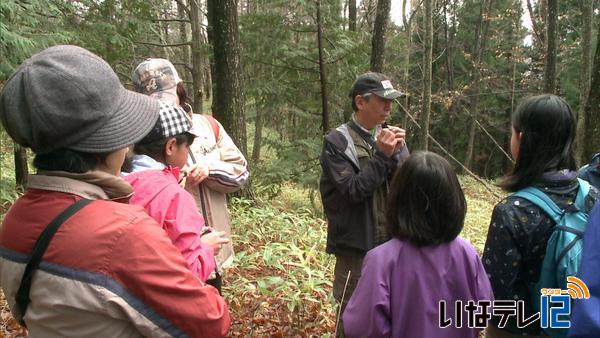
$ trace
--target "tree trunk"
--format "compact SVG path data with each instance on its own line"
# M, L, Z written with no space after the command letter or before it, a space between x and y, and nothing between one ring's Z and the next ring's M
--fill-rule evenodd
M449 0L444 0L443 11L444 9L444 30L446 50L445 57L447 76L447 87L451 101L451 105L448 109L448 135L454 135L454 126L457 104L457 100L454 92L455 88L454 79L454 41L456 33L456 14L455 10L456 4L456 0L451 4ZM450 137L448 141L448 149L453 151L455 137ZM448 20L448 13L450 9L452 18L452 26L449 25Z
M548 7L548 11L546 23L547 23L547 40L546 59L544 79L544 91L547 93L556 93L556 73L557 51L557 23L558 17L557 0L547 0Z
M220 121L242 153L247 157L246 132L244 102L244 90L242 80L242 70L240 58L239 31L236 0L208 0L209 23L212 28L212 36L214 61L213 91L212 114Z
M356 0L348 0L348 14L349 26L349 30L352 31L356 32L357 30L356 26L357 16L357 7Z
M406 31L407 41L407 45L405 57L405 65L403 75L403 84L408 87L408 85L410 82L410 63L412 48L412 19L414 16L414 12L418 9L413 4L413 0L407 0L410 1L410 11L408 14L408 20L406 13L403 16L403 23ZM410 130L409 117L405 114L404 118L403 127L408 130ZM410 99L410 95L406 95L404 98L404 105L405 109L409 110ZM406 0L403 0L403 8L406 8Z
M592 46L592 30L593 8L593 0L582 0L582 57L580 79L579 112L578 112L576 148L575 157L578 164L582 163L587 159L584 157L585 143L585 130L586 104L590 89L591 73Z
M191 61L190 50L189 45L183 45L182 50L183 54L182 61L184 64L184 72L180 73L182 80L189 81L191 72L190 70L191 66ZM184 0L181 0L181 2L177 2L178 18L181 19L191 19L186 13L187 8ZM180 36L180 41L188 41L188 31L186 22L180 22L179 26Z
M320 83L321 85L322 111L322 125L323 135L329 131L329 119L328 102L327 81L324 56L323 45L322 41L323 39L322 27L321 6L321 0L317 0L317 32L319 56Z
M263 104L259 106L256 112L255 129L254 140L253 144L252 159L254 165L259 162L262 142L262 132L264 121L263 123L264 110L268 109L268 104Z
M203 95L205 100L210 100L212 91L212 72L213 64L211 60L206 60L205 64L204 62L202 71L204 75L204 92L203 90L204 95Z
M214 11L214 3L219 0L206 0L207 14L207 22L206 35L209 45L214 49L214 32L212 20L215 16ZM214 54L209 57L208 67L204 69L205 74L207 73L211 74L205 78L210 78L210 90L206 91L206 99L210 98L215 86L214 82L215 78L215 69ZM205 81L205 90L207 84Z
M590 90L586 106L586 124L584 142L585 146L583 156L586 160L589 160L593 154L600 151L600 130L600 91L596 90ZM592 74L591 88L600 88L600 37L597 41ZM600 36L600 26L598 26L598 36Z
M202 23L199 5L199 0L190 0L190 15L192 38L191 52L192 62L192 73L193 91L191 96L193 101L193 110L195 113L202 114L203 110L203 70L201 46L202 44L202 37L200 28Z
M473 62L473 70L470 96L470 121L468 138L467 151L465 159L465 166L471 170L474 150L475 137L477 126L477 122L479 106L479 102L481 71L481 62L487 36L487 30L489 23L489 18L491 14L491 9L493 0L483 0L481 4L479 25L476 28L474 49L472 54L474 59Z
M533 7L531 3L531 0L527 0L527 7L533 30L536 37L541 47L546 45L544 30L540 29L538 22L534 13Z
M370 62L371 70L375 72L383 72L384 63L385 41L385 35L387 28L391 6L391 0L377 0L377 9L373 32L372 41L371 61Z
M420 139L420 143L423 150L428 150L428 141L431 107L431 93L432 71L433 38L433 23L432 19L433 7L433 0L424 0L424 18L425 22L424 43L424 48L425 52L423 58L423 100Z
M27 184L28 176L28 171L27 152L25 148L15 143L13 144L14 154L15 176L17 188L25 188Z

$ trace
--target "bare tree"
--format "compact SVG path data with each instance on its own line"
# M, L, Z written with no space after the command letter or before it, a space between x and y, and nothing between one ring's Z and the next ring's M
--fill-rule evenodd
M475 137L477 126L477 119L479 107L479 96L481 81L482 61L482 57L485 46L489 24L489 19L491 11L493 0L482 0L481 5L479 23L476 28L475 35L475 42L472 54L473 60L473 69L470 93L470 115L469 135L467 147L467 153L465 159L465 165L467 168L471 168L473 156Z
M348 0L348 14L349 26L349 30L352 31L356 32L357 28L356 24L357 20L357 11L356 0Z
M202 36L200 28L202 24L200 6L200 0L189 0L190 15L192 38L191 53L192 65L193 97L193 109L195 113L203 113L203 81L202 42Z
M546 45L545 38L544 30L541 29L537 19L535 15L531 0L527 0L526 2L529 15L531 21L534 34L541 45L544 46Z
M547 0L548 9L546 23L547 40L546 59L544 79L544 91L548 93L556 93L556 73L557 51L557 29L558 11L557 0Z
M322 129L324 134L328 132L329 128L329 116L328 103L327 82L323 46L322 18L321 11L321 0L317 0L317 36L318 40L319 60L320 81L321 87L322 109Z
M377 10L372 39L372 48L370 65L373 72L383 72L385 45L385 34L388 25L391 6L391 0L377 0Z
M445 48L445 58L447 77L447 84L448 92L452 95L455 89L454 76L454 48L456 33L456 0L451 1L449 0L444 0L443 6L444 16L444 26ZM454 130L454 123L455 119L453 118L456 112L456 108L457 104L452 103L448 110L448 129L450 134L452 135ZM454 142L454 138L450 138L448 141L448 148L453 150ZM451 18L451 23L450 25L447 18Z
M582 22L582 47L580 83L579 108L577 127L577 135L575 156L577 163L581 163L585 160L584 156L585 144L586 104L590 89L591 75L592 45L592 30L593 8L593 0L581 0Z
M591 90L588 96L586 107L585 142L585 150L583 154L584 158L587 159L591 158L592 154L600 151L600 130L600 91L596 90ZM600 88L600 39L597 39L596 51L595 52L592 76L591 88ZM598 26L598 34L600 34L600 26Z
M237 0L207 0L209 24L212 28L212 37L214 61L213 92L212 113L221 122L243 154L247 155L246 133L244 97L244 89L242 81L242 69L240 57L239 32L237 6Z
M425 29L424 36L424 40L423 40L425 52L423 56L423 97L422 116L420 142L422 149L427 150L428 148L428 139L430 119L431 109L431 93L432 71L433 38L433 23L432 19L433 11L433 0L424 0L424 23Z

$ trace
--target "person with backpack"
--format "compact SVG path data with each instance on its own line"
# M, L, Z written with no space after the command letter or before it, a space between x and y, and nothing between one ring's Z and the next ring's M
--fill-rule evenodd
M224 231L226 237L231 238L231 225L227 203L226 194L235 192L242 188L249 178L248 164L244 156L219 122L210 115L200 114L195 114L187 101L187 95L184 84L172 63L166 59L156 58L149 58L138 65L134 71L132 77L135 91L169 102L179 105L192 116L194 128L199 135L191 146L187 166L182 168L185 176L185 188L195 198L197 209L202 215L207 226L217 231ZM222 245L217 257L217 270L208 281L220 289L221 281L221 274L232 264L234 256L233 246L231 241Z
M596 153L588 163L583 166L579 169L579 177L587 181L592 185L598 189L600 189L600 153Z
M131 160L130 172L124 172L124 179L133 186L134 194L130 200L131 204L141 205L163 228L173 243L180 251L192 272L205 282L216 268L215 255L222 245L229 242L224 231L209 231L204 225L204 220L195 207L195 202L191 194L180 186L180 170L186 163L190 146L198 135L194 130L190 119L186 112L178 106L168 102L160 101L159 119L152 130L141 140L134 145L134 154Z
M0 120L5 130L17 144L32 149L35 154L33 164L38 173L28 176L28 187L7 212L0 228L0 284L15 320L26 326L30 337L225 337L232 322L225 301L213 287L205 285L189 270L185 261L159 224L140 207L127 203L134 190L118 175L129 145L138 142L154 127L159 116L159 101L125 89L108 63L89 51L76 46L55 46L46 49L24 61L6 82L0 95Z
M458 236L463 227L467 207L465 197L455 172L444 158L432 152L415 152L409 156L405 163L397 170L392 181L386 213L387 225L393 238L369 251L364 260L361 276L343 315L345 337L419 337L452 338L477 338L481 329L468 327L466 315L460 323L454 322L446 327L440 327L440 317L460 320L454 311L456 302L466 303L493 300L492 290L479 256L471 244ZM439 313L440 301L445 301L446 315Z
M491 283L496 300L524 301L523 317L528 318L539 311L540 297L540 287L561 288L566 282L563 277L578 271L579 252L570 248L581 248L581 237L587 216L598 197L598 192L583 180L578 180L575 161L573 155L573 145L575 134L575 117L568 103L560 97L548 94L525 98L513 113L511 119L511 152L515 162L514 169L498 184L512 194L496 205L493 212L483 255L483 263ZM499 327L499 317L493 316L486 335L491 338L553 335L564 336L565 332L544 332L539 320L525 327L518 327L516 317L511 315L505 327ZM573 256L573 263L566 263L561 258L558 262L552 258L566 255ZM539 281L554 279L553 284L539 285Z

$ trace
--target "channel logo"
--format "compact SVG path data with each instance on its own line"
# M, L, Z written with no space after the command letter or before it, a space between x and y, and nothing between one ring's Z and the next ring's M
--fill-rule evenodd
M572 276L567 276L567 290L563 290L570 295L572 299L590 299L590 293L588 288L586 284L582 281L576 277Z

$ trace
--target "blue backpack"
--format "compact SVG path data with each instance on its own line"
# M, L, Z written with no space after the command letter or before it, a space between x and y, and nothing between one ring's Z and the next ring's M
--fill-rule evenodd
M540 297L542 288L567 289L567 277L576 275L581 264L583 249L583 236L586 228L588 217L584 201L590 190L589 182L579 179L579 189L574 204L578 211L566 212L558 207L546 194L539 189L532 187L525 188L514 193L513 196L517 196L527 200L541 208L556 224L547 244L546 251L541 268L539 281L531 287L532 305L535 311L540 311ZM567 329L543 329L553 337L566 337Z

